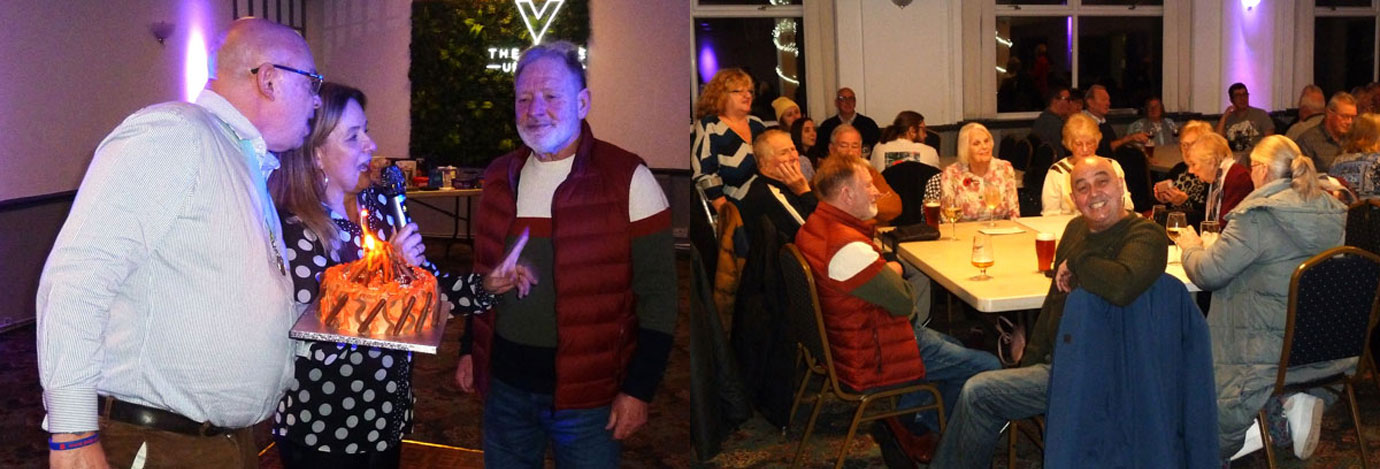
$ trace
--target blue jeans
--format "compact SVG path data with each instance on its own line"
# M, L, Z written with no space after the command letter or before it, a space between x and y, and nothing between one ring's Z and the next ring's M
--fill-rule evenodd
M961 392L936 451L931 467L944 468L991 468L993 453L1005 423L1044 414L1048 406L1048 386L1050 367L1046 363L1024 367L991 371L979 374L968 380Z
M556 468L615 468L619 466L621 447L620 442L612 438L612 431L606 430L611 408L607 406L593 409L555 410L553 395L527 392L505 384L496 379L491 379L489 392L484 403L484 428L483 445L485 466L499 468L542 468L548 443L553 444Z
M917 322L913 326L921 357L925 367L925 380L934 384L938 389L946 407L946 415L948 422L952 422L954 413L953 407L959 398L960 394L969 378L980 373L1001 368L999 360L991 353L965 347L957 339L925 327ZM931 393L923 391L902 396L898 400L898 405L905 407L933 403L933 397ZM917 414L916 419L917 423L933 431L939 431L937 411L927 411Z

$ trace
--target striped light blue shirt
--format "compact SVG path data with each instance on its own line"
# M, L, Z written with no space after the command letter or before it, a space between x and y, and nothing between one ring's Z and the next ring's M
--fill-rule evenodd
M240 141L249 140L264 178L279 165L256 128L225 99L207 89L195 103L164 103L140 110L125 120L99 145L67 219L43 270L37 297L37 350L49 432L65 433L97 430L97 395L164 409L224 427L246 427L269 417L292 375L292 350L288 331L295 319L291 280L279 272L266 230L282 233L276 219L264 221L264 205L273 203L255 186Z

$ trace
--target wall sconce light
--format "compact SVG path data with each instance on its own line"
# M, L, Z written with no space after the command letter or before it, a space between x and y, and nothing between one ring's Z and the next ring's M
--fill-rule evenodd
M904 9L907 6L911 4L913 0L892 0L892 2L900 8Z
M1260 3L1260 0L1241 0L1241 5L1248 11L1250 11Z
M166 39L171 36L175 29L175 24L163 21L159 21L149 25L149 32L153 35L160 45L164 44Z

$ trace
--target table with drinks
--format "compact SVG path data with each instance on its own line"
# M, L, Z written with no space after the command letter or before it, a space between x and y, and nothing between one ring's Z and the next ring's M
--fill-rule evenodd
M980 312L996 313L1040 308L1052 281L1041 269L1051 269L1058 236L1062 235L1065 226L1074 216L1031 217L1007 220L944 223L940 228L940 240L901 243L898 247L899 255L956 296ZM1165 271L1183 281L1190 291L1201 291L1187 277L1178 260L1178 250L1171 247L1171 259ZM932 210L942 217L941 204L926 205L926 217Z

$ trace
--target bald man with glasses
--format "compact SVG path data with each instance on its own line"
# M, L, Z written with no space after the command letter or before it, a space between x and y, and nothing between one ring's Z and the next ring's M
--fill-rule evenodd
M274 154L300 147L308 133L322 80L306 42L293 29L261 19L245 18L232 23L217 54L215 77L192 103L173 102L154 105L132 114L101 142L42 273L37 298L37 349L52 467L141 467L257 468L259 461L251 427L269 417L291 381L293 349L288 333L297 316L277 211L264 183L280 162Z

